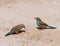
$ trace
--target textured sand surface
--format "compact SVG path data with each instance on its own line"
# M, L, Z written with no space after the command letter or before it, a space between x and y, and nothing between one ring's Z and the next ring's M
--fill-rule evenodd
M0 46L60 46L60 0L0 0ZM40 17L44 22L52 26L56 26L58 28L54 29L50 29L40 30L36 29L37 24L36 26L34 17L36 17L36 16ZM25 31L27 32L18 33L20 34L11 35L7 37L3 36L10 31L12 27L13 27L18 24L21 24L22 23L26 26Z

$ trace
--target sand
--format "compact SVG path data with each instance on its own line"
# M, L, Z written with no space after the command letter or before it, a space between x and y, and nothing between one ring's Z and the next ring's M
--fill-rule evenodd
M0 46L60 46L60 0L0 0ZM36 28L37 26L35 23L35 19L33 18L37 17L37 16L41 18L43 21L49 25L57 27L56 29L51 29L39 30ZM21 24L21 23L25 25L26 27L24 30L26 31L18 34L12 35L5 37L5 33L6 35L11 29L13 27L16 25Z

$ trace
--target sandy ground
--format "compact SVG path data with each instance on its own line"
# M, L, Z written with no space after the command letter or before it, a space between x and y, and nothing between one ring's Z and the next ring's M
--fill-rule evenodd
M0 46L60 46L60 0L0 0ZM37 16L41 18L44 22L52 26L56 26L58 28L54 29L50 29L40 30L36 29L37 24L36 26L34 17L38 17ZM11 35L7 37L5 37L5 34L9 32L11 29L13 27L18 24L21 24L22 23L26 26L25 31L27 32L18 33L20 34Z

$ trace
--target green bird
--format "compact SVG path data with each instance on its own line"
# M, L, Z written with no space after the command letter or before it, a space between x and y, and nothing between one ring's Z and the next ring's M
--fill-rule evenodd
M25 26L24 24L20 24L15 26L11 29L11 31L4 36L6 36L14 34L18 34L20 32L26 32L21 30L21 29L26 27Z
M36 28L43 29L55 29L57 27L54 27L50 26L42 21L39 17L35 17L37 26L39 26Z

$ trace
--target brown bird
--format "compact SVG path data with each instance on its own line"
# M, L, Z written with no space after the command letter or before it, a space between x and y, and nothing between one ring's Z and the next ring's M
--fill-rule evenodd
M4 36L7 36L13 34L18 34L20 32L25 32L20 29L25 28L25 25L24 24L20 24L15 26L11 29L11 31Z
M39 27L37 28L44 29L55 29L57 27L54 27L50 26L42 21L39 17L35 17L37 26Z

